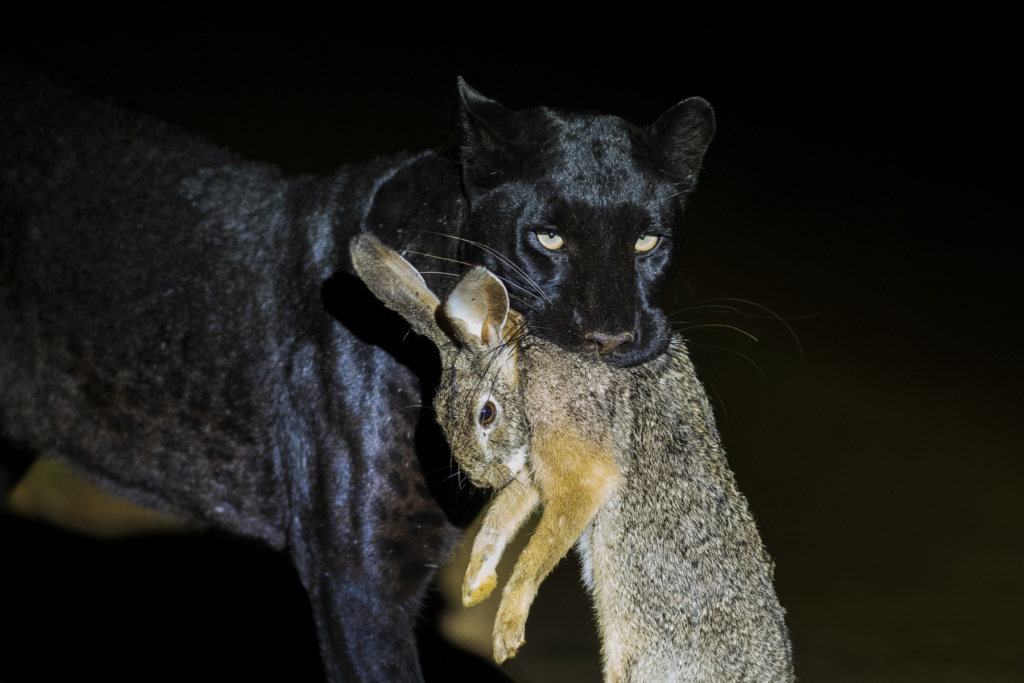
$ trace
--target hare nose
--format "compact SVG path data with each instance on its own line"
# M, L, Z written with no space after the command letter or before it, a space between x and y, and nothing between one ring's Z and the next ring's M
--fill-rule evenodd
M634 340L634 335L630 333L626 332L615 335L609 335L601 333L591 333L586 336L587 340L595 342L600 345L600 355L606 355L622 344L629 343Z

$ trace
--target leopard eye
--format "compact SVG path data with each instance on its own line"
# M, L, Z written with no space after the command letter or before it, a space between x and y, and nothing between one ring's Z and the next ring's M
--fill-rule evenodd
M491 401L487 401L481 410L479 417L479 421L481 425L486 426L494 420L496 414L496 410L494 405Z
M649 251L655 247L659 240L658 236L641 234L635 245L635 250L639 252L644 252Z
M550 250L556 250L562 247L564 243L563 238L554 231L549 231L547 232L537 232L536 234L537 238L541 245Z

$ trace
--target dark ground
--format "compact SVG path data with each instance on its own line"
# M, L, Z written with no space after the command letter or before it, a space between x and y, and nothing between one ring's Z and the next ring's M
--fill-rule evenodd
M993 17L922 18L884 30L821 16L818 34L769 30L692 38L699 24L664 20L664 33L624 20L601 32L574 22L555 32L483 33L403 15L399 20L424 34L414 38L379 31L380 23L310 21L294 32L239 24L196 33L191 19L148 21L131 35L102 27L103 17L55 31L29 26L8 36L3 51L70 75L103 92L256 158L299 172L329 173L340 164L387 152L450 145L455 74L514 109L539 104L597 109L646 124L681 98L699 93L715 105L720 127L689 209L679 285L666 295L674 310L725 296L755 302L785 316L804 353L783 326L754 305L731 302L748 315L697 307L681 314L698 368L715 402L726 450L777 566L777 588L788 615L800 681L1018 681L1024 679L1024 536L1019 339L1021 220L1009 197L1019 197L1021 68ZM242 678L300 680L318 671L315 637L302 591L286 563L251 546L214 537L176 536L111 542L84 538L5 514L0 517L0 581L9 597L0 609L0 681L58 681L94 672L109 680ZM542 588L527 631L537 658L507 670L520 681L597 680L596 643L572 563L564 563ZM433 635L444 605L435 598L423 632L428 671L437 680L488 679ZM757 344L727 328L696 325L733 324L761 339Z

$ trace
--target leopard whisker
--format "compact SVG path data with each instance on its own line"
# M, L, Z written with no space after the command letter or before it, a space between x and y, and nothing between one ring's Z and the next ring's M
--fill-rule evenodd
M670 318L677 316L690 311L706 309L726 309L749 318L751 315L735 307L722 304L709 304L704 302L677 310L667 316Z
M709 299L702 303L722 301L729 301L742 303L756 307L768 313L770 317L776 319L786 327L796 344L801 355L805 355L803 348L796 333L783 317L767 307L752 301L731 297L716 297L718 298Z
M723 421L728 423L728 417L727 408L724 400L719 392L715 386L706 380L704 381L714 393L718 400L722 410L723 416Z
M400 253L404 256L406 254L416 254L431 258L448 261L469 267L472 267L472 264L465 262L432 254L410 250L405 250Z
M699 347L716 349L733 353L745 359L754 366L765 380L769 379L757 363L747 356L731 348L694 342L690 345Z
M679 332L683 332L694 329L706 327L720 327L734 330L750 338L756 342L759 341L755 336L737 327L721 323L704 323L702 324L694 325L678 330ZM678 323L669 323L672 324L688 324L682 321Z
M506 286L510 285L532 296L534 296L532 292L528 289L510 278L491 273L493 275L506 284ZM537 307L521 298L508 292L508 288L506 287L506 291L510 297L515 299L531 310L539 310Z
M518 267L509 259L494 249L476 241L444 233L424 230L417 230L417 231L445 237L456 240L462 241L475 246L484 250L498 258L521 276L525 278L550 305L552 302L532 278Z

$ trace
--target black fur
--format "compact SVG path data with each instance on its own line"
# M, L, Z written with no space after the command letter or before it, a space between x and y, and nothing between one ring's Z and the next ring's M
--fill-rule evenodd
M274 167L246 160L172 127L53 84L19 67L0 67L0 427L10 443L64 457L99 482L134 500L287 550L310 597L328 680L419 680L413 625L426 585L457 536L450 490L433 486L447 473L448 453L429 413L420 416L440 368L424 339L402 341L403 330L353 277L346 247L351 236L370 229L424 270L452 270L452 265L411 251L484 264L505 278L533 330L567 348L593 350L586 333L632 331L637 339L608 357L618 364L634 364L662 352L669 336L651 297L668 269L683 196L691 188L714 121L703 100L686 100L647 130L612 117L541 109L512 113L461 83L464 149L393 157L345 167L329 178L285 177ZM546 252L532 232L550 225L566 237L564 253ZM664 242L645 256L634 256L632 246L640 232L662 235ZM492 252L452 237L483 243Z
M651 359L667 349L669 334L664 313L655 306L654 297L667 278L685 195L694 187L701 160L714 132L714 116L706 101L694 97L675 106L650 127L643 130L621 119L587 112L570 112L541 108L513 113L460 82L464 144L462 167L466 197L471 209L463 236L491 246L516 264L514 269L501 257L461 242L461 260L481 263L507 281L515 282L509 292L530 302L512 301L525 315L532 332L567 349L592 352L597 348L587 335L631 333L635 340L620 347L607 358L619 365L634 365ZM555 252L542 247L535 234L550 230L562 236L566 244ZM637 254L633 247L640 234L660 236L660 244L647 253Z

